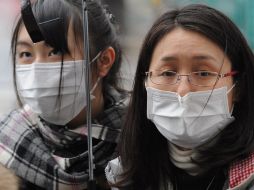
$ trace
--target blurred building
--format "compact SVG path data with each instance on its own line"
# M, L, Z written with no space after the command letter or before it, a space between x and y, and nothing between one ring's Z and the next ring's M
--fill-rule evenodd
M16 106L16 100L13 86L12 77L12 67L11 62L10 51L11 35L14 24L15 17L16 17L19 11L19 0L0 0L0 55L0 116L5 113L7 113Z
M254 49L254 18L254 1L252 0L161 0L161 2L164 6L172 8L173 7L181 7L188 4L195 3L200 3L208 5L217 9L221 11L233 20L233 21L240 29L248 41L248 42L252 49Z
M102 4L103 3L107 6L110 11L111 12L113 13L116 23L120 24L120 32L123 33L124 31L125 26L125 22L124 15L126 6L125 5L125 1L123 0L102 0Z

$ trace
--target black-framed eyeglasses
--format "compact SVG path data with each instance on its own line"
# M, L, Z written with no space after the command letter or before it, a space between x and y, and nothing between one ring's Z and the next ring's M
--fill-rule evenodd
M148 77L151 81L151 82L157 85L173 85L179 82L180 81L182 76L186 76L191 84L197 86L206 87L213 86L217 80L224 77L233 76L239 72L235 71L232 71L224 74L220 74L216 72L206 71L202 71L192 72L188 74L179 74L176 72L169 70L154 70L145 73L147 78Z

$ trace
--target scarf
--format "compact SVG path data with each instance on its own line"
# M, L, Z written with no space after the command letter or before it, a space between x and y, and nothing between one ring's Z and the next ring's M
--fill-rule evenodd
M183 150L171 143L169 143L170 151L170 159L171 161L176 167L181 169L185 171L190 175L195 176L199 174L201 170L201 169L197 164L193 163L192 159L194 159L197 157L197 153L193 150Z
M86 188L88 179L88 154L86 140L86 126L81 126L75 129L70 129L66 126L61 128L58 126L52 126L39 118L27 105L23 109L15 110L0 122L0 162L6 167L14 171L16 175L40 187L51 190L64 190L75 189L80 190ZM113 88L109 88L108 93L105 97L105 110L94 121L93 130L92 134L94 143L93 149L95 168L95 176L103 173L106 163L113 158L125 112L126 102L126 96L120 93Z

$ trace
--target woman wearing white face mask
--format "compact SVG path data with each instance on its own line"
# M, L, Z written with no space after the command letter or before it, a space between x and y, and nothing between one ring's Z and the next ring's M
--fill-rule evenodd
M14 67L14 78L18 99L22 108L14 111L0 123L0 163L14 172L21 180L21 189L86 189L88 178L88 163L86 117L86 91L90 90L92 101L92 111L93 143L95 168L94 173L98 189L108 189L104 173L105 164L113 158L125 111L126 92L119 87L118 73L121 62L121 50L117 41L116 32L111 19L111 15L103 7L99 1L87 1L89 24L91 55L91 89L85 89L85 56L83 55L82 0L69 1L65 0L37 0L32 3L33 12L43 34L45 40L34 44L27 31L22 18L19 19L14 31L12 41L12 52Z
M173 10L162 15L155 23L147 34L140 53L136 74L135 83L128 114L119 145L120 157L110 162L106 169L107 178L113 188L139 190L186 190L192 189L199 190L254 189L253 151L254 147L254 122L253 118L254 112L254 57L244 38L238 29L228 18L218 11L203 5L190 5L178 10Z

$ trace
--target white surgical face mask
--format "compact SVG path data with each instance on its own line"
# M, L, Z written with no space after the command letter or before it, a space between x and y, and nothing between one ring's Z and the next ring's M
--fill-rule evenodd
M18 64L16 66L16 71L18 92L21 98L23 104L28 104L34 112L38 114L42 118L48 122L58 125L65 125L81 112L81 111L87 104L86 100L85 77L85 68L86 64L84 60L80 60L78 61L64 61L62 71L62 76L60 96L59 95L59 90L61 67L61 62L47 63L35 63L26 65ZM94 84L93 90L95 89L99 81L98 79L95 85ZM95 97L91 95L91 100Z
M207 91L191 92L182 97L178 94L173 92L158 90L147 86L147 116L155 125L161 134L171 142L181 147L192 149L203 144L215 136L231 122L234 120L229 111L227 93L228 95L227 88L225 87Z

